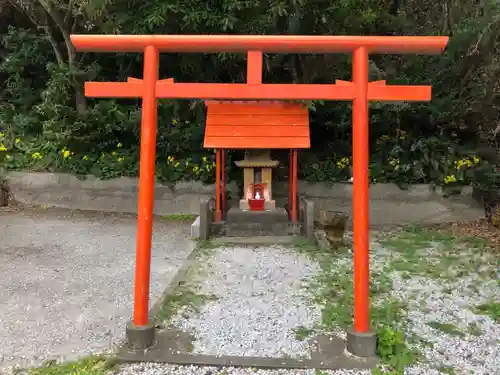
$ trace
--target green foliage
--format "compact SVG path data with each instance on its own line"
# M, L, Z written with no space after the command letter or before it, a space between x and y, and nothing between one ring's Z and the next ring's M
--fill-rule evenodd
M113 360L100 357L91 356L82 359L78 361L59 364L55 363L55 361L48 362L45 366L37 368L31 369L28 371L29 375L71 375L75 374L86 375L104 375L112 373L116 366L117 362Z
M500 303L495 301L490 301L488 302L483 304L477 307L477 313L487 315L491 317L495 322L500 322Z
M381 327L377 330L377 353L380 357L384 365L390 367L390 372L383 372L375 370L372 374L374 375L383 373L386 374L403 375L405 367L414 363L418 359L418 354L407 346L404 333L387 326Z

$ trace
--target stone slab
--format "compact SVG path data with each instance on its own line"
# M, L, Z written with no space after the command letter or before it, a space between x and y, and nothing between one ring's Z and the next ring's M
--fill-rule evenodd
M270 211L250 211L242 210L236 207L233 207L228 210L226 217L226 221L228 224L237 223L258 223L265 224L282 223L286 223L289 221L287 211L283 208L279 206L276 210Z
M200 238L200 217L199 215L191 225L191 238L196 239Z
M220 237L212 239L212 243L216 245L240 245L254 246L271 245L277 245L292 244L297 241L297 237L293 236L254 236L252 237Z
M223 356L201 355L189 353L189 340L186 335L175 331L164 330L158 332L155 345L148 350L138 352L129 350L125 347L120 348L117 354L118 360L125 362L148 362L167 363L181 365L210 366L221 366L272 369L320 369L324 370L333 369L370 369L377 365L377 359L361 360L348 356L345 352L345 343L341 340L322 340L320 348L308 359L277 358L265 357ZM176 341L176 336L180 341Z

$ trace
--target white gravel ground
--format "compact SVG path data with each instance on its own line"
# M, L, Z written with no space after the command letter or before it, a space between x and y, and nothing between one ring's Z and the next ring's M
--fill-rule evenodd
M479 256L483 265L476 269L470 265L466 275L450 279L434 279L413 275L404 279L398 271L391 274L392 286L391 297L396 298L408 304L408 320L405 327L407 337L413 336L432 344L432 348L423 344L416 345L428 364L411 366L406 369L405 375L426 375L447 374L444 370L440 372L435 368L445 368L452 369L456 375L500 375L500 325L487 315L480 315L475 312L477 306L493 299L500 303L500 269L497 260L490 254L479 255L472 250L464 248L460 254L465 264L470 263ZM394 256L394 252L374 243L372 247L371 268L380 271ZM463 335L458 336L432 328L429 324L434 322L454 325ZM421 251L438 260L445 254L445 250L437 243ZM469 330L470 324L475 324L480 330L480 335L471 334ZM490 277L478 272L489 270L496 271L496 276Z
M312 277L318 270L317 265L305 257L292 250L288 250L281 247L257 248L234 247L220 249L215 252L201 284L200 293L217 296L217 300L205 304L200 313L189 316L182 314L172 321L173 325L185 331L193 333L196 338L193 353L215 355L229 355L275 357L309 357L307 342L295 340L294 329L300 326L311 327L320 320L320 311L300 297L304 279Z
M466 374L485 375L500 374L500 324L496 323L488 316L475 314L475 307L493 298L500 302L500 290L497 280L482 280L479 274L474 274L452 283L436 280L424 280L417 278L413 278L406 280L398 279L395 274L393 278L395 288L392 294L409 302L408 324L406 328L407 332L415 335L432 344L432 348L422 345L417 345L420 351L429 362L445 367L453 368L457 374ZM440 331L430 326L430 322L436 322L454 325L463 335L458 336ZM475 324L480 330L479 336L469 333L469 324ZM481 285L478 292L472 291L470 286L479 281ZM452 288L451 293L444 292L447 288ZM408 372L408 374L416 374L420 372ZM416 365L415 371L419 370Z
M8 367L18 365L23 367L37 365L47 358L70 359L107 350L122 340L125 332L125 325L132 315L136 222L134 218L113 218L90 214L66 219L63 214L33 214L14 212L2 212L0 218L0 372ZM190 226L184 224L159 222L155 224L152 253L152 263L151 292L153 297L159 297L171 278L183 263L190 250L190 244L187 240Z
M319 271L317 265L306 257L280 247L254 249L246 248L218 249L210 262L209 272L202 280L201 292L218 294L219 299L208 303L199 314L189 315L181 314L173 321L178 327L193 332L197 338L194 349L194 353L217 354L274 356L285 354L289 356L307 356L307 351L303 343L295 340L292 329L300 325L309 327L320 321L319 310L303 301L304 292L300 290L303 278L310 278ZM449 374L443 368L453 368L456 375L500 375L500 325L487 316L474 313L476 306L492 298L500 299L499 278L486 279L473 270L467 275L450 280L434 280L413 275L404 278L397 272L390 273L394 288L389 296L408 303L408 320L405 328L408 337L416 336L435 346L416 345L425 358L425 362L407 368L404 375L442 375ZM148 375L317 375L316 370L259 370L248 368L215 368L153 364L136 364L122 367L119 375L143 374ZM372 246L371 266L373 273L380 272L394 257L394 252L374 242ZM461 336L451 335L430 327L429 322L453 323L465 334ZM371 371L359 370L339 370L318 373L332 375L369 375ZM350 272L352 257L348 255L335 266ZM481 330L479 337L468 332L469 323L475 323ZM485 256L483 270L495 266L495 262ZM437 247L427 249L427 254L437 251ZM463 257L472 257L470 253L464 250Z
M274 370L269 370L246 368L224 368L208 367L186 366L179 366L149 363L140 363L123 367L119 375L134 375L138 374L151 375L320 375L370 375L371 371L367 370L363 371L351 370L323 371L318 373L316 370L290 370L286 369Z
M75 357L106 349L123 339L125 323L131 314L133 266L135 257L135 219L103 220L47 218L39 219L17 214L12 216L0 215L0 352L1 366L17 363L32 365L47 357ZM293 330L300 326L311 327L320 322L320 309L309 303L302 286L320 271L316 263L295 251L276 246L253 249L242 247L216 249L199 278L200 293L218 295L218 300L207 301L198 313L179 313L170 323L183 330L192 332L196 338L193 352L202 354L305 358L309 356L306 344L295 339ZM489 300L500 298L499 276L486 278L479 272L499 264L484 256L484 266L454 279L429 279L414 275L406 277L394 270L390 275L393 289L389 296L408 303L408 320L405 327L408 338L414 336L434 345L416 344L428 362L407 368L404 375L445 375L436 368L451 367L457 375L500 375L500 325L487 316L477 314L476 306ZM152 293L158 295L188 254L187 239L189 227L158 223L155 232L152 267ZM121 366L119 375L317 375L316 370L267 370L181 366L145 363ZM373 273L381 272L394 257L393 251L375 243L371 247L371 268ZM457 336L432 328L431 322L453 324L464 334ZM369 375L370 371L339 370L318 373L332 375ZM352 255L347 255L334 266L349 273L352 268ZM470 324L474 324L481 330L479 335L470 333ZM430 256L438 246L426 249L423 256ZM460 256L473 257L465 249Z

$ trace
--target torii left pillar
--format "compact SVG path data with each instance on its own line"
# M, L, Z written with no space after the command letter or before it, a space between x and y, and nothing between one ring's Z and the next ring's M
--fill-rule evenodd
M138 211L136 255L136 262L134 306L134 313L132 322L128 323L126 330L127 340L132 349L143 350L153 345L155 332L154 327L149 321L149 297L151 250L153 217L156 155L157 109L156 85L158 80L159 70L159 50L153 46L146 46L144 52L144 59L142 109L140 160Z

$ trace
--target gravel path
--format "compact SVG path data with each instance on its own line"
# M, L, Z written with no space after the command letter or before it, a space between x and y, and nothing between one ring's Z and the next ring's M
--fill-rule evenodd
M123 339L125 331L125 325L132 315L136 220L131 217L117 217L87 214L68 217L64 214L29 214L25 212L0 212L0 370L16 365L23 367L37 365L47 358L70 359L106 350ZM171 278L183 263L190 250L188 241L189 225L177 223L156 222L152 249L151 292L153 297L159 297Z
M279 247L257 248L234 247L218 249L209 263L198 293L217 296L217 300L206 303L199 314L180 314L172 321L173 325L185 331L193 333L196 338L193 352L200 354L276 357L288 356L297 358L309 356L307 343L295 339L294 329L300 326L311 327L321 319L319 310L300 297L302 293L303 279L312 277L318 270L317 265L305 257L296 252Z

